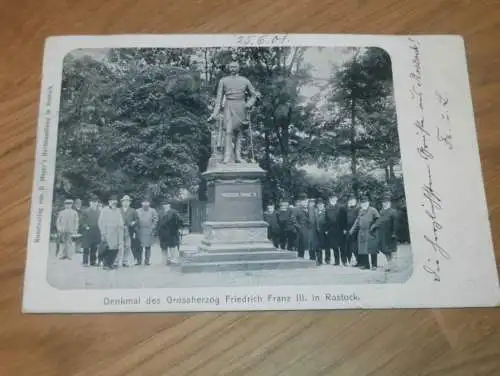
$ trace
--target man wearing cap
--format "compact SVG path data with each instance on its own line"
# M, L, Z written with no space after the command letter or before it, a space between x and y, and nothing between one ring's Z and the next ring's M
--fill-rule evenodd
M362 196L359 214L354 224L350 230L348 235L352 236L358 229L358 266L362 269L370 269L370 260L372 270L377 270L377 256L378 246L376 237L374 231L373 226L380 216L377 210L370 205L369 198L366 196Z
M155 209L150 207L150 202L149 198L145 198L142 203L141 208L137 209L138 218L139 222L139 238L141 246L140 250L138 253L136 261L136 265L142 265L142 255L144 250L144 265L150 265L151 249L154 239L154 232L156 231L159 218L157 211Z
M358 262L358 251L357 228L353 233L347 236L346 241L346 255L348 262L352 260L353 256L357 262L352 266L357 266ZM353 194L348 197L347 210L347 228L350 229L352 228L359 214L359 209L356 198Z
M347 257L345 251L345 237L347 233L347 212L345 207L338 202L338 197L336 194L332 194L329 199L329 202L326 208L325 221L325 225L327 236L327 249L325 253L326 262L330 263L330 249L332 250L335 262L335 265L340 265L341 261L345 267L347 264Z
M138 218L137 211L130 207L131 199L128 195L124 195L121 200L121 206L120 211L123 217L124 223L124 232L123 251L119 253L116 262L115 262L118 266L129 267L129 261L131 257L133 249L132 244L135 239L136 235L136 230L138 223Z
M119 251L123 248L124 230L124 221L121 213L117 206L117 196L113 195L108 201L108 206L102 209L99 219L99 227L101 234L101 238L104 246L102 251L101 257L104 269L109 270L115 268L114 262Z
M398 217L397 211L391 207L391 196L388 194L384 194L382 201L382 209L380 213L380 217L371 228L377 231L378 246L378 250L384 254L387 260L386 271L393 269L393 256L397 250Z
M97 261L97 251L101 238L98 223L100 213L97 207L98 203L98 199L93 195L89 200L89 207L82 211L82 220L80 228L81 228L82 234L81 244L83 248L83 265L86 266L90 265L95 266Z
M60 240L62 244L62 251L58 252L61 259L71 259L71 249L73 245L73 241L72 237L78 233L79 222L78 213L72 208L73 200L67 198L64 202L64 208L58 215L56 223L57 230L59 234Z

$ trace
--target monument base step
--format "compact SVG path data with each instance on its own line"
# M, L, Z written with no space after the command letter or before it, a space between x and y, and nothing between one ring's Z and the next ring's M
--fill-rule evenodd
M267 242L243 243L240 244L236 243L210 244L203 241L198 248L198 252L209 253L229 253L252 252L289 252L287 251L277 251L272 244L273 243Z
M193 262L186 260L182 260L175 264L179 267L181 272L186 273L212 272L231 271L248 271L271 270L296 269L317 267L315 261L296 258L291 259L265 260L239 261L202 262Z
M278 251L274 250L270 251L256 251L244 252L240 251L230 252L219 252L215 253L213 252L209 253L205 252L197 253L186 253L182 254L185 261L192 262L221 262L244 261L254 261L277 260L293 260L297 259L295 252L285 251Z

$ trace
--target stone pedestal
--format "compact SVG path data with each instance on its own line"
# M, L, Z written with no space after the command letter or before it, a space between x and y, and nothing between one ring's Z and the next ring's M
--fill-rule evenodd
M207 219L204 225L204 237L196 252L182 252L178 264L183 272L217 271L228 270L253 270L312 267L316 264L312 261L297 258L295 253L276 249L267 238L267 224L263 219L261 178L265 175L265 171L255 164L218 164L210 167L202 176L207 182L208 193L207 212Z

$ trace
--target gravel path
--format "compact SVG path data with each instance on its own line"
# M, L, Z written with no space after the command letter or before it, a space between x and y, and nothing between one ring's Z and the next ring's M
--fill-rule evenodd
M329 265L325 265L308 269L289 270L235 271L189 274L182 274L173 267L161 266L161 257L159 245L155 245L152 249L151 266L137 266L109 271L103 270L99 267L85 267L81 265L82 254L74 254L71 260L60 260L55 258L55 244L51 244L51 255L48 261L48 281L54 287L61 289L119 289L181 287L214 286L245 286L266 285L270 286L285 285L318 285L402 283L408 280L412 273L412 253L410 245L399 245L396 262L396 270L389 272L384 272L385 257L379 254L379 268L375 271ZM196 248L201 239L201 235L191 234L183 239L182 248L187 250Z

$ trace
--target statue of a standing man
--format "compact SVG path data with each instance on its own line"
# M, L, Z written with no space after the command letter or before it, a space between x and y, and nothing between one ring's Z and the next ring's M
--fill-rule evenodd
M214 110L208 121L214 120L219 114L224 98L223 115L223 124L225 135L223 163L229 163L234 162L239 163L243 162L241 158L241 146L242 128L249 123L249 110L255 103L259 95L248 79L238 74L239 66L238 62L230 62L229 67L230 75L223 78L219 81L215 106ZM247 95L249 96L247 101Z

